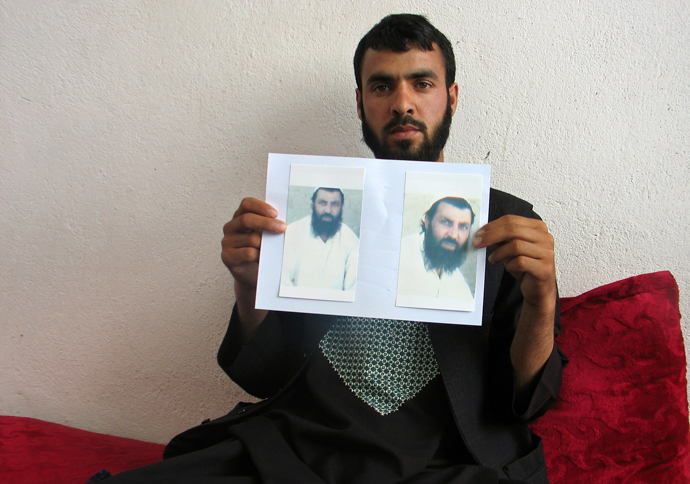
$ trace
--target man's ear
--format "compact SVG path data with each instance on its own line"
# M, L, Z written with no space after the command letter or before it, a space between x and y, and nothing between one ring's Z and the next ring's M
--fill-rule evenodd
M357 89L356 87L356 99L357 111L359 119L362 120L362 96L361 92L358 87Z
M429 220L428 214L425 214L424 217L423 221L424 225L424 231L426 232L429 228L430 223Z
M454 115L458 105L458 100L459 88L457 83L453 83L449 88L449 96L452 113Z

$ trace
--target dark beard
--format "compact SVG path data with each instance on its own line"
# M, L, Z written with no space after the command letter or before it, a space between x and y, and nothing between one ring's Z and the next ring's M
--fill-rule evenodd
M335 235L340 229L342 218L342 211L335 217L332 216L332 220L328 221L323 219L324 213L320 217L314 209L312 212L311 223L312 230L315 236L325 236L327 240Z
M424 254L425 268L428 270L436 270L440 269L446 273L451 274L461 266L465 262L469 241L469 237L462 247L458 247L457 242L452 239L443 239L437 242L433 235L426 231L424 238ZM441 243L445 241L449 241L455 244L456 250L448 250L442 247Z
M397 116L384 126L381 134L382 138L392 128L406 124L414 126L422 131L425 139L416 150L411 149L412 140L403 140L396 142L396 148L391 149L386 143L382 143L378 136L367 122L363 107L360 103L360 110L362 114L362 126L363 140L372 151L376 159L388 159L437 162L449 136L452 119L452 113L449 96L447 107L442 120L435 128L433 138L429 139L426 125L422 121L414 120L410 115Z

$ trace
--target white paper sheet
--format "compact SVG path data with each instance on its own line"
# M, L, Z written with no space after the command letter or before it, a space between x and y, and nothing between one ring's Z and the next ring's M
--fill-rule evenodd
M401 238L403 234L403 213L407 172L414 173L418 192L428 191L430 197L459 193L458 184L451 181L458 175L481 175L480 194L468 187L468 197L478 197L480 207L469 239L474 239L474 232L488 222L488 208L490 185L490 167L486 165L416 162L303 155L269 154L266 199L278 212L281 220L286 220L291 165L313 165L315 173L325 166L364 168L365 172L360 233L360 246L355 295L353 301L334 301L279 296L284 234L263 233L256 302L256 308L295 312L470 325L481 326L485 265L485 249L469 249L476 253L476 278L474 282L474 308L470 311L404 307L396 306L396 297ZM448 174L449 186L443 187L434 182L427 185L423 173L428 173L432 181L438 181L438 174Z

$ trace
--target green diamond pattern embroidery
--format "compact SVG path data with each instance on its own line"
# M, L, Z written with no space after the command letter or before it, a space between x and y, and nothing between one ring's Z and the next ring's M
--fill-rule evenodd
M426 324L416 322L348 317L339 317L336 322L322 340L319 345L327 359L340 377L355 395L381 414L386 415L399 409L404 402L414 397L439 371Z

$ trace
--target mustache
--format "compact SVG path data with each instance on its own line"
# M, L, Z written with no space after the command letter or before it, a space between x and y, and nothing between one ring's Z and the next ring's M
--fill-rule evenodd
M451 238L447 237L442 239L438 242L438 246L442 246L440 245L446 242L447 242L453 245L454 249L451 250L458 250L460 247L456 240L455 240ZM443 248L447 251L448 249Z
M409 125L414 127L425 133L427 132L427 127L425 123L419 120L414 119L410 114L401 115L396 116L389 121L383 128L384 131L389 131L396 127L401 126Z

